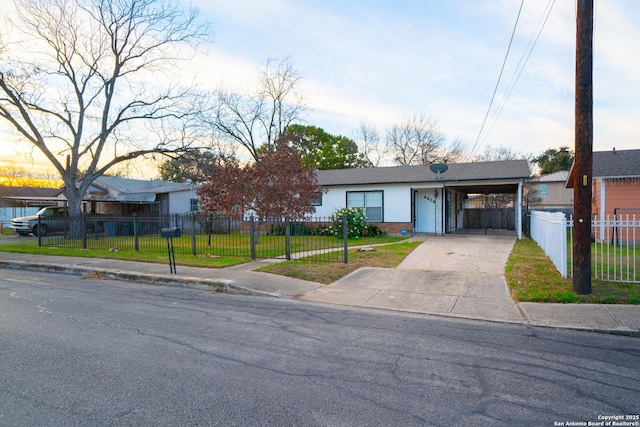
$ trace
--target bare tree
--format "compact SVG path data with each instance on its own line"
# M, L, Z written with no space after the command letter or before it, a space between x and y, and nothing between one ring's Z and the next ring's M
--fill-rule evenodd
M465 142L461 138L456 138L450 142L445 144L437 150L437 153L433 156L434 162L439 163L457 163L462 162L465 157L467 146Z
M423 116L415 116L406 119L388 128L386 132L386 142L393 154L396 164L401 165L427 165L433 163L435 159L435 155L445 142L445 134L441 129L436 119L430 118Z
M178 61L191 58L200 42L209 39L210 27L205 23L198 23L196 10L183 11L175 4L160 0L17 0L17 21L8 23L12 33L5 35L0 50L0 116L12 126L22 138L40 150L60 175L64 183L71 216L80 215L83 195L94 180L116 165L154 153L169 153L187 149L194 141L180 132L172 133L169 129L181 129L194 118L198 108L193 102L194 90L180 88L175 84L155 84L164 77L178 81L174 72Z
M288 57L278 62L274 59L267 60L265 68L259 74L259 88L255 94L244 95L225 89L220 89L217 94L215 107L212 116L212 125L221 138L238 144L246 149L257 162L260 157L260 149L272 150L275 143L289 125L296 121L300 121L305 110L304 98L299 88L302 77L294 68L291 59Z
M520 152L516 151L509 147L503 146L493 147L488 145L483 152L472 159L476 162L485 161L487 162L524 159L528 160L532 159L532 155L526 155ZM514 201L514 195L510 194L489 194L485 196L485 207L494 208L505 208L509 203ZM532 200L536 197L532 192L531 196ZM528 164L531 171L531 163Z
M8 161L10 162L6 162L0 166L0 186L25 186L28 180L28 176L27 172L13 161Z
M358 128L353 133L353 139L358 146L358 150L364 161L364 165L367 167L379 167L388 155L389 153L389 147L380 141L380 135L377 129L370 123L362 122Z

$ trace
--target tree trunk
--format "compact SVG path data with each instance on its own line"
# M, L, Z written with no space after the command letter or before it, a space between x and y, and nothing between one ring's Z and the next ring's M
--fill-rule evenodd
M67 199L67 206L69 218L69 239L81 239L83 234L82 207L82 189L76 189L74 182L73 188L66 184L64 193Z

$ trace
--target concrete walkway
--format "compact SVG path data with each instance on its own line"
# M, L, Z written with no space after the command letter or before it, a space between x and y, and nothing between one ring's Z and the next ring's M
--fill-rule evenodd
M426 238L396 269L362 268L330 285L307 292L301 298L306 300L366 307L506 322L525 323L522 314L511 297L504 276L504 268L516 238L505 236L447 235Z
M640 305L624 305L515 303L511 297L504 276L505 265L516 237L475 235L448 235L442 236L416 237L424 242L395 269L362 268L328 286L306 281L253 271L259 266L280 261L272 260L260 261L222 269L213 269L177 266L177 275L169 274L169 265L114 260L17 254L0 252L0 268L16 268L77 274L99 273L113 278L165 285L203 288L222 287L228 291L248 294L301 299L311 302L469 319L620 334L640 337Z

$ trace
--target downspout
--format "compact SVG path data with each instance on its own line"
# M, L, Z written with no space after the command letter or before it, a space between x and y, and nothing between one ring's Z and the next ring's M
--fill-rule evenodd
M605 235L605 228L604 224L606 204L606 178L602 178L600 184L601 189L600 200L600 241L604 241Z
M516 223L517 236L519 240L522 239L522 198L523 180L519 180L518 185L517 200L516 207L516 217L517 225Z
M445 231L446 220L445 216L446 214L446 195L445 184L446 183L442 182L442 188L441 209L442 213L441 218L441 235L445 235L446 229Z

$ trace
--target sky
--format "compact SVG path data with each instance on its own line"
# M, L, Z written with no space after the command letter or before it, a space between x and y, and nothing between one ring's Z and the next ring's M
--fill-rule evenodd
M222 86L243 92L251 88L268 58L290 58L295 68L304 78L300 86L306 97L308 110L305 121L332 134L349 136L364 122L374 125L383 136L385 128L408 117L422 115L436 119L450 140L458 138L466 142L468 148L480 153L486 147L508 147L517 152L537 155L549 148L574 147L574 113L576 6L573 0L525 0L514 31L522 0L398 0L393 2L372 0L192 0L191 4L199 9L201 18L211 20L215 36L204 55L198 56L190 68L197 72L197 82L212 89ZM640 6L639 0L596 0L594 42L594 151L640 148ZM21 149L11 143L1 147L4 154ZM495 89L502 69L501 83ZM542 28L550 4L551 10ZM10 0L0 0L1 7Z

